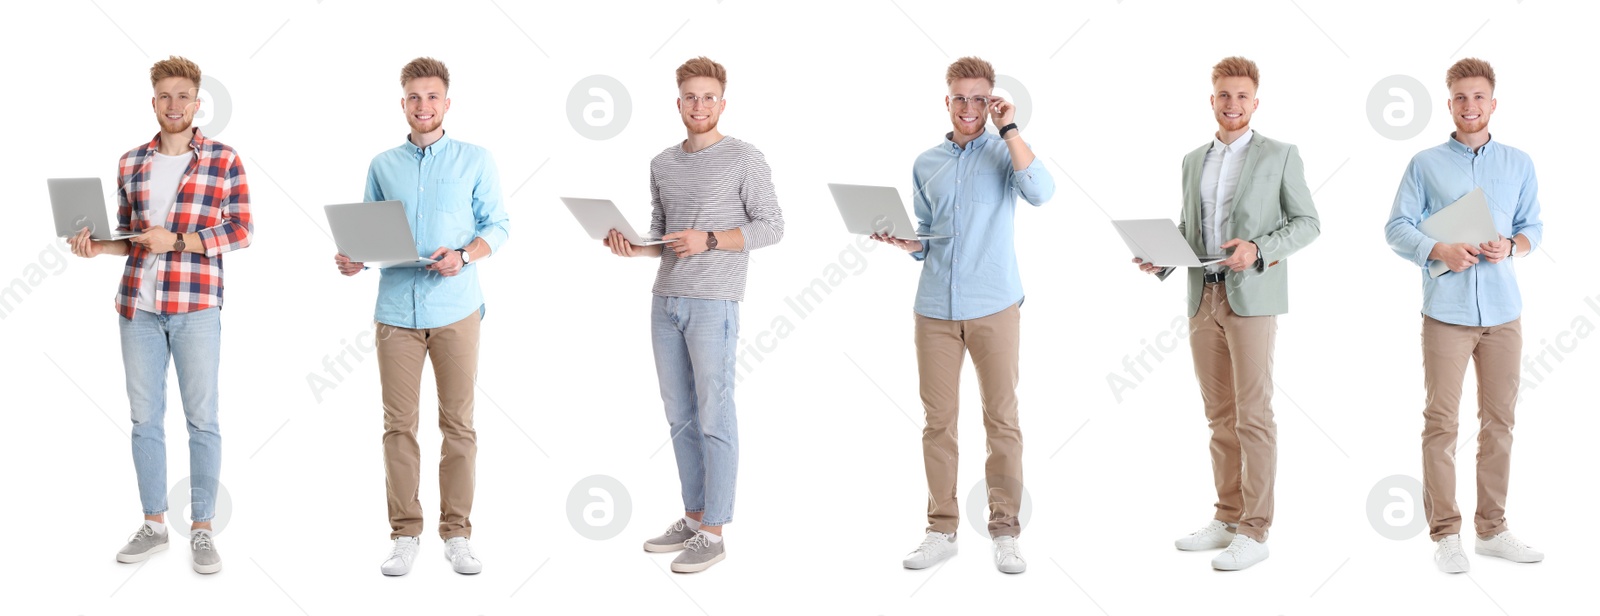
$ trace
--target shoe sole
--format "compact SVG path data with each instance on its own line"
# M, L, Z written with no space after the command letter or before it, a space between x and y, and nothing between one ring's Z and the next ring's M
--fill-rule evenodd
M209 565L194 564L193 569L196 573L205 574L213 574L219 572L222 568L222 564L220 562Z
M1498 558L1521 564L1528 564L1542 562L1542 557L1536 560L1518 560L1497 551L1489 550L1477 547L1474 548L1474 553L1480 555Z
M904 568L911 570L921 570L931 567L947 560L957 554L957 550L953 549L947 554L940 558L921 565L916 565L908 561L903 561Z
M647 543L644 544L644 551L652 553L664 553L684 550L684 547L682 543L666 545Z
M671 570L676 573L694 573L703 571L724 560L726 554L722 553L715 556L709 560L702 563L692 564L686 564L672 563Z
M1022 567L1014 570L1010 570L997 566L997 569L1001 572L1007 574L1018 574L1023 573L1027 570L1025 565Z
M164 551L168 548L168 544L163 543L158 545L138 554L124 554L119 552L116 558L117 562L128 564L141 562L147 559L152 555L159 552Z
M1263 556L1262 558L1253 562L1245 564L1222 564L1212 563L1213 569L1219 571L1241 571L1249 568L1266 560L1269 556Z

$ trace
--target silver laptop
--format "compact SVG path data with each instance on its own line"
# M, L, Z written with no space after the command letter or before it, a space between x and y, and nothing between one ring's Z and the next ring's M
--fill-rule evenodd
M1431 239L1449 244L1454 243L1465 243L1476 244L1497 241L1500 236L1496 228L1485 194L1481 188L1474 188L1471 192L1451 204L1432 213L1417 225L1418 230ZM1450 268L1442 261L1429 261L1430 276L1436 278L1448 272Z
M1159 267L1200 267L1220 262L1226 259L1227 255L1196 255L1189 243L1170 219L1132 219L1111 221L1115 228L1135 257Z
M946 238L951 236L918 233L907 214L896 188L889 187L830 183L828 186L849 232L860 235L884 234L903 240L922 240Z
M614 229L621 233L629 242L637 246L665 244L660 238L643 236L635 231L613 202L603 199L594 199L561 197L562 201L592 239L603 240Z
M403 204L399 201L378 202L326 205L325 212L338 250L353 261L378 264L382 268L422 267L435 263L434 259L418 256L415 241Z
M115 240L135 237L139 234L118 231L108 223L105 195L99 177L85 178L48 178L48 186L54 218L56 234L60 237L71 237L84 228L90 229L91 238L99 240Z

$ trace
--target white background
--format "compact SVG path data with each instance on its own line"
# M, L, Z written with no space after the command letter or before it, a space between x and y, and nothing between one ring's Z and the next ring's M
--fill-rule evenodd
M0 267L6 405L5 494L13 525L0 579L16 613L100 614L213 613L849 613L1537 614L1573 611L1594 574L1593 395L1600 282L1582 261L1592 212L1592 18L1578 2L1071 2L822 2L452 3L268 2L191 5L70 1L13 9L5 39L10 101L4 164L11 260ZM1019 208L1017 245L1026 291L1021 400L1032 516L1021 539L1031 569L1015 577L994 571L987 539L963 518L960 555L936 570L904 571L899 560L922 538L925 498L911 306L919 265L887 248L853 249L824 186L828 182L894 184L908 194L911 161L950 129L941 101L945 65L974 53L1026 87L1027 137L1059 185L1047 206ZM217 538L226 569L206 578L190 571L183 541L142 565L117 565L112 556L140 519L113 302L121 260L77 261L51 235L44 178L99 175L111 186L118 156L154 135L147 67L169 53L190 57L227 89L229 120L214 136L245 156L257 232L253 247L227 256L221 420L231 520ZM1416 269L1387 250L1381 231L1408 158L1449 138L1444 69L1469 54L1492 60L1500 75L1493 137L1529 152L1539 171L1547 241L1536 255L1518 261L1527 357L1549 352L1519 407L1509 518L1518 535L1550 554L1536 566L1473 557L1470 576L1438 574L1425 534L1391 541L1368 520L1369 491L1390 475L1421 476L1420 280ZM422 496L429 523L415 571L402 579L378 574L388 548L375 355L357 347L320 402L307 382L370 328L377 275L337 276L321 205L359 200L369 159L403 140L399 67L420 54L444 59L452 70L450 135L489 148L500 166L513 232L503 251L479 265L488 306L481 352L474 544L486 568L475 578L451 573L436 535L437 485L425 470ZM1211 64L1236 53L1258 61L1263 75L1256 129L1299 146L1321 218L1322 238L1292 258L1291 313L1279 319L1276 369L1279 464L1271 560L1243 573L1213 573L1209 553L1176 553L1170 541L1208 521L1214 502L1203 413L1182 331L1183 286L1138 274L1107 219L1179 215L1179 160L1216 130L1206 101ZM788 228L782 244L755 253L742 315L748 365L738 390L742 460L735 522L727 527L728 559L705 574L678 576L638 546L682 512L646 330L653 260L621 261L581 234L557 196L614 198L639 227L648 219L647 161L684 136L672 104L674 67L700 53L726 64L730 78L721 130L757 145L769 159ZM567 96L579 79L598 73L625 83L633 109L619 137L590 141L566 119ZM616 478L632 505L614 539L585 539L567 518L569 490L591 474ZM1391 141L1367 120L1368 95L1379 80L1400 73L1427 85L1411 102L1434 110L1420 137ZM961 505L982 476L983 432L971 369L963 384ZM1470 376L1463 413L1459 506L1471 520L1475 408ZM187 476L184 427L174 382L167 417L170 483ZM830 291L803 319L786 303L820 278ZM1159 341L1167 350L1134 378L1123 363ZM423 451L436 451L435 410L423 409ZM1420 502L1382 495L1402 518L1421 516ZM1114 396L1111 374L1138 383Z

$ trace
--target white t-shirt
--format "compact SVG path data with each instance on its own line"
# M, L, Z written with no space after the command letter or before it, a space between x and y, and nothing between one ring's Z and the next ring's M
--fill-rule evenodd
M166 155L156 152L150 164L149 193L150 197L146 217L151 227L165 226L168 217L174 206L184 174L194 157L192 152L174 156ZM136 309L159 314L155 296L157 285L156 263L161 257L155 254L144 261Z

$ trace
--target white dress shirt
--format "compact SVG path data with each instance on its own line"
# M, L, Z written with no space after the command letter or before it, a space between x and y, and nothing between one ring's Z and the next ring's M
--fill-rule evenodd
M1200 182L1202 239L1206 255L1225 255L1221 245L1232 238L1226 237L1230 224L1232 199L1237 192L1243 165L1253 134L1253 128L1230 144L1225 144L1214 137L1212 146L1205 155ZM1225 268L1219 264L1205 266L1206 273L1217 273Z

